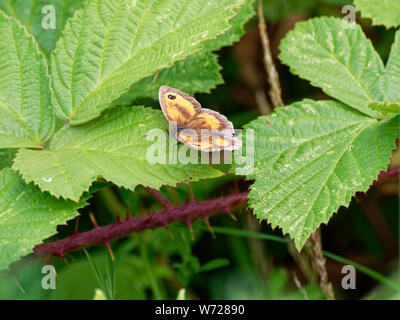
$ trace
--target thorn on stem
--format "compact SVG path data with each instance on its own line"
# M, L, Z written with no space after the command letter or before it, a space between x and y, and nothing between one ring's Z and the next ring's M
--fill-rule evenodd
M188 185L188 196L190 195L191 202L195 202L194 192L193 189L192 185L189 182Z
M194 233L191 220L189 218L188 220L187 218L186 223L190 231L192 240L192 241L196 240L194 238Z
M210 224L209 219L210 218L207 217L203 218L203 220L211 234L214 239L216 238L215 234Z
M89 216L94 226L94 228L98 228L99 226L92 212L91 213L90 211Z
M113 262L115 262L115 257L112 250L110 245L109 242L105 242L104 245L107 249Z
M69 263L64 255L61 255L61 257L65 263L65 264L69 266Z
M235 217L229 209L224 209L226 210L222 210L229 215L236 223L237 221L236 215Z
M74 235L78 235L78 231L79 219L79 215L76 220L74 231Z
M173 238L174 240L174 237L170 230L169 229L168 224L163 224L163 226L168 233L172 240Z

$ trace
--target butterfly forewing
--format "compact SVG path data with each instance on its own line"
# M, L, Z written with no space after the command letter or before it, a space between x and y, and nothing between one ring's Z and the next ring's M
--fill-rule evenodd
M161 86L159 92L159 99L161 106L163 112L166 118L170 122L176 122L177 127L187 127L188 123L199 113L201 109L201 105L193 98L182 92L174 88L166 86Z

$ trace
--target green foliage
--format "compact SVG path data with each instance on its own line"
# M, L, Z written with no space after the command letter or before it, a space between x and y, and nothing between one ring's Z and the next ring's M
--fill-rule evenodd
M13 158L14 158L16 151L16 149L0 149L0 170L7 167L11 167Z
M85 248L84 252L90 264L98 282L101 288L100 292L97 290L95 290L95 296L94 300L113 300L115 296L116 290L116 281L115 266L111 256L109 254L106 269L104 273L100 271L99 267L94 259L89 254Z
M119 105L123 104L128 105L132 104L137 98L148 97L158 100L158 91L161 84L177 88L192 96L196 92L210 92L210 89L224 82L219 72L221 68L217 61L217 55L206 50L201 50L200 52L189 56L187 59L179 61L172 67L161 70L154 76L151 76L141 80L132 86L128 92L113 103Z
M161 163L150 164L146 156L147 151L156 142L147 138L149 131L156 128L163 129L165 145L168 146L167 123L162 117L161 111L142 107L112 108L100 118L80 126L66 126L53 137L47 150L39 150L21 149L16 156L13 168L21 172L27 182L33 181L43 190L49 191L53 195L71 199L77 201L85 190L86 192L96 176L101 176L117 185L132 189L134 189L139 183L156 189L165 184L174 185L185 180L218 176L222 174L208 165L194 164L171 164L167 162L168 148L164 156L165 162Z
M0 9L9 15L19 20L35 38L38 42L39 47L48 57L53 49L67 19L73 15L74 11L82 7L83 0L54 0L50 1L46 0L8 0L0 2ZM49 11L42 12L41 11L50 5L54 7L55 19L55 29L46 29L42 27L42 22L48 23L48 18Z
M391 48L390 54L386 66L386 70L385 75L382 79L382 84L385 89L386 97L386 101L392 102L395 101L400 101L400 89L399 91L400 85L400 33L398 30L395 35L395 40Z
M400 113L400 103L396 102L383 102L381 103L373 103L369 105L370 108L380 111L382 114L387 115L391 113Z
M280 59L290 67L291 72L311 82L311 84L324 90L325 93L349 105L370 116L376 117L380 114L367 106L372 102L384 101L385 97L381 89L378 79L384 76L385 69L381 59L374 49L370 41L366 38L359 25L352 25L348 22L338 18L321 17L298 23L293 31L289 32L286 37L282 40L280 48L281 50Z
M135 250L135 243L132 241L114 251L115 257L115 285L116 289L114 299L147 299L146 290L150 289L151 283L147 276L147 265L143 262L142 258L135 253L130 255L128 250ZM92 266L85 256L77 259L69 266L65 268L61 268L57 278L57 289L50 292L50 299L60 300L61 299L92 299L97 288L99 288L99 283ZM151 270L156 280L161 282L164 279L172 276L172 271L165 265L152 261ZM109 255L105 248L102 251L90 253L92 261L96 264L99 270L106 270L109 262Z
M382 0L378 1L374 0L354 0L354 3L358 11L360 11L363 18L371 18L374 25L383 25L388 28L394 27L398 27L400 24L400 2L396 0Z
M299 291L294 291L288 290L288 285L291 280L287 270L281 268L277 268L272 271L269 279L268 288L268 294L270 299L274 299L305 300L309 300L322 299L323 295L319 287L315 284L309 284L307 285Z
M289 14L306 10L316 5L317 0L263 0L263 8L264 14L267 20L272 22L276 22Z
M86 198L95 194L79 219L80 231L93 227L85 213L94 210L100 224L114 222L117 215L129 210L134 216L160 209L160 204L143 188L135 188L139 184L158 189L175 204L183 203L193 191L197 200L233 188L234 174L225 175L208 165L148 163L146 155L155 140L148 139L150 129L160 129L165 134L168 126L161 111L139 106L138 98L157 98L159 86L165 84L178 88L192 95L198 92L209 92L223 81L216 51L237 41L244 33L244 26L254 14L254 0L89 0L51 0L56 12L56 30L42 29L46 0L9 0L0 2L0 51L0 195L0 270L31 251L33 247L56 232L56 226L76 217ZM299 23L282 42L280 58L293 72L340 101L321 101L305 100L277 110L274 114L257 119L246 126L246 130L255 130L255 171L247 176L254 181L249 197L255 214L294 238L297 248L301 248L309 235L322 223L326 223L340 206L347 206L355 191L366 191L381 169L386 169L398 132L400 101L400 32L396 36L386 68L360 27L332 18L321 18ZM275 267L265 279L263 265L255 264L261 247L240 240L235 236L272 240L285 244L291 241L277 234L258 232L215 226L214 232L229 235L228 244L201 234L207 229L202 222L194 222L194 241L187 227L179 223L170 225L171 239L165 230L147 231L112 243L116 259L114 264L94 247L86 258L77 251L70 267L57 266L57 291L36 290L41 278L39 262L32 266L27 258L0 274L0 297L126 299L175 298L180 287L179 299L191 298L193 290L199 284L217 298L317 299L322 297L316 283L302 286L295 279L297 290L286 269ZM267 20L277 21L294 12L316 13L339 9L328 6L348 4L347 0L263 0ZM397 27L396 6L389 6L390 1L382 1L380 11L369 1L355 0L364 17L374 15L374 22ZM229 79L237 76L239 67L228 51L224 51L222 63ZM356 269L396 290L394 282L367 268L355 265ZM244 80L237 78L233 87L225 87L210 98L217 100ZM73 222L59 229L63 236L73 233ZM243 113L227 114L232 121L236 115L242 124L248 121ZM348 264L352 263L333 254L324 251L326 257ZM212 253L204 257L193 253L203 248ZM173 187L179 182L218 177ZM249 101L250 95L238 90L241 99ZM255 48L260 44L250 38L249 45ZM227 107L235 100L224 97ZM225 165L221 170L230 172L230 165Z
M301 249L309 235L322 223L327 223L333 213L340 207L348 204L352 195L358 191L366 191L379 172L387 168L391 152L395 145L394 141L397 135L398 117L382 121L375 120L338 102L305 100L283 108L278 108L273 115L259 118L246 126L246 130L253 129L255 137L255 170L248 178L257 180L251 187L249 202L258 218L265 219L274 227L280 226L283 232L294 238L297 248Z
M214 270L228 266L229 266L230 263L229 260L225 259L215 259L205 263L205 264L201 266L200 270L201 272L205 272Z
M208 92L216 86L224 82L220 74L221 68L217 61L217 56L210 51L217 51L222 47L230 45L239 39L244 33L244 25L254 14L254 0L246 0L245 4L239 9L237 15L228 22L233 26L226 32L218 36L218 38L205 42L205 48L194 54L187 57L183 60L177 61L172 67L156 71L156 75L153 75L139 81L130 87L129 91L120 98L113 102L114 106L123 104L128 105L134 104L137 98L148 97L158 100L158 91L160 84L167 85L177 88L191 95L197 92Z
M149 164L146 159L146 150L153 143L145 138L149 130L159 128L166 129L166 122L159 111L139 107L112 109L105 113L103 117L93 120L133 84L148 76L154 77L154 72L176 63L175 69L167 70L159 75L161 81L177 80L176 86L184 88L182 74L187 73L191 90L207 91L222 81L216 55L210 52L235 41L243 34L243 25L253 13L252 0L218 1L177 1L172 7L170 1L139 0L134 2L125 0L90 0L66 23L66 19L83 4L78 0L68 3L60 0L53 3L57 23L55 31L42 29L42 18L50 12L41 12L46 3L42 1L13 1L1 3L0 8L13 18L0 11L0 29L3 35L0 41L2 79L8 79L0 84L0 148L10 148L2 150L0 164L2 168L10 166L16 152L19 147L13 168L21 172L27 182L33 182L44 191L48 191L53 195L78 201L84 191L88 190L92 182L99 176L133 190L139 183L156 188L165 184L175 184L186 180L220 176L221 172L207 165L191 165ZM144 79L135 93L139 96L154 96L159 86ZM202 50L194 56L189 56L202 48L205 41L216 38L231 27L228 21L237 14L234 27L215 41L213 47ZM46 60L37 47L50 56L51 80L47 73ZM67 122L62 126L57 118L57 128L62 127L55 135L55 113ZM27 31L37 36L38 46L33 38ZM70 126L94 120L78 127ZM238 7L246 2L243 10ZM68 202L59 199L61 205ZM65 23L64 32L60 33Z
M32 248L42 240L52 235L56 232L56 225L64 223L77 215L77 209L84 206L85 202L76 203L71 201L58 200L45 193L43 193L35 186L25 184L20 177L7 168L0 171L0 214L0 269L6 268L10 263L31 252Z
M244 4L239 8L235 8L236 14L229 22L232 26L231 28L221 35L216 39L209 41L205 42L205 47L207 50L214 51L218 50L223 47L232 45L235 42L239 41L239 40L245 32L244 26L255 14L254 6L255 0L245 0Z
M386 170L398 132L399 116L393 116L383 121L378 121L382 113L398 112L398 103L392 101L399 100L399 34L397 34L386 69L371 43L365 36L360 27L338 19L322 17L298 23L282 42L280 58L289 66L292 72L310 81L313 85L321 88L328 94L347 104L337 102L305 100L283 109L279 108L273 115L253 121L245 128L254 130L255 142L255 170L249 177L256 180L251 189L249 203L258 218L267 220L274 227L280 226L283 231L293 237L297 248L302 248L309 235L322 223L327 223L331 216L340 207L348 204L352 195L358 191L366 191L381 170Z
M0 42L0 78L5 79L0 82L0 148L16 148L20 147L39 148L49 139L54 129L54 118L48 77L44 58L39 52L32 37L26 31L20 23L0 12L0 31L1 35Z
M235 15L234 8L242 4L243 0L201 1L196 0L175 2L173 7L169 1L138 0L134 2L126 0L90 0L85 3L84 10L77 11L73 18L67 22L62 38L58 41L51 58L52 70L52 85L55 96L55 108L59 117L70 120L71 124L82 124L95 118L134 83L158 70L172 65L172 63L202 48L202 42L214 38L231 27L227 21Z
M298 13L309 14L310 10L312 12L317 10L324 12L332 6L341 6L345 5L350 4L352 0L263 0L263 9L266 20L271 22L276 23L292 14ZM335 7L334 9L336 12L337 10Z

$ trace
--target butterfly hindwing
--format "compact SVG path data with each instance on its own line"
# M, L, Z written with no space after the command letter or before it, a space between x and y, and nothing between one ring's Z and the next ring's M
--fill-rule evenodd
M208 109L204 108L201 108L200 112L198 112L192 120L188 123L188 127L197 130L202 129L217 130L215 131L229 130L234 133L233 125L225 116L213 110Z
M176 133L176 138L181 142L185 144L194 149L203 151L208 152L224 150L236 150L241 146L241 142L235 137L233 137L229 130L225 130L222 132L205 130L203 129L199 131L191 129L185 129Z
M202 109L200 103L195 99L177 89L166 86L162 86L159 90L159 99L161 106L163 112L166 118L170 122L176 122L177 127L186 127L187 125L200 111Z

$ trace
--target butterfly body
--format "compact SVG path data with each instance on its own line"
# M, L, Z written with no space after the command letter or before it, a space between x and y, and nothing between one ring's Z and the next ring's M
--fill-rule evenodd
M234 129L232 123L223 115L213 110L202 108L199 102L194 98L177 89L166 86L161 86L159 90L159 100L164 115L170 124L170 133L179 141L194 149L207 152L225 150L235 150L241 147L241 142L234 136Z

